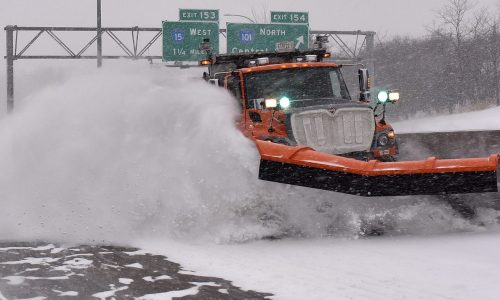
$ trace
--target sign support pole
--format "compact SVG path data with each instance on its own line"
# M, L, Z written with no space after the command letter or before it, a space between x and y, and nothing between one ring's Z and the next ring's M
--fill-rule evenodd
M7 51L6 56L7 86L7 113L12 113L14 106L14 49L13 36L14 26L8 26L5 28L6 32L6 49Z
M102 29L101 18L102 14L101 13L101 0L97 0L97 67L101 68L102 64Z

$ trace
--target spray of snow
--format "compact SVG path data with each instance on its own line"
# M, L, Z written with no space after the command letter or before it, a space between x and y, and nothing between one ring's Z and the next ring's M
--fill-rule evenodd
M369 199L265 182L257 180L259 156L252 142L243 137L234 124L239 112L237 103L227 93L200 80L201 70L184 70L165 68L151 68L140 63L122 64L99 69L81 68L64 76L57 72L56 81L24 99L14 114L0 123L0 188L1 198L0 239L40 239L65 242L126 243L143 237L189 239L207 239L218 242L246 241L271 236L319 237L330 236L357 236L361 233L375 231L380 227L388 233L430 233L480 229L456 216L450 208L429 198L407 197L384 199ZM484 223L497 217L491 215Z

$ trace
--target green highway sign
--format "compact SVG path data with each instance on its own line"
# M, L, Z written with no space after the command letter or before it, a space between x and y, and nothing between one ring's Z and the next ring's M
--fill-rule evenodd
M309 23L308 12L279 12L271 11L271 23L290 23L307 24Z
M234 53L257 52L281 50L290 50L280 48L284 46L287 47L293 43L295 49L307 49L309 40L309 29L307 24L274 24L236 23L227 23L227 53Z
M215 10L195 9L180 9L179 12L179 20L182 21L205 21L218 22L219 20L219 10Z
M198 61L206 58L206 53L201 52L199 49L199 45L205 38L209 38L213 49L213 53L217 54L219 50L219 27L217 22L174 22L164 21L162 26L163 32L163 61Z

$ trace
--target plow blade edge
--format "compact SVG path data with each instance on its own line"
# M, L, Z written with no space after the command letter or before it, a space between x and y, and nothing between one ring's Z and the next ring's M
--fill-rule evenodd
M498 155L482 158L452 159L441 160L431 157L426 160L417 161L395 162L361 161L315 151L307 147L293 147L257 140L256 143L261 156L259 172L259 179L362 196L388 196L449 194L498 192L497 177Z

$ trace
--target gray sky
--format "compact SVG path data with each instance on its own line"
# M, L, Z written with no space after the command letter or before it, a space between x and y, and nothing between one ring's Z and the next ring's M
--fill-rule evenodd
M178 8L219 8L221 16L221 27L225 27L225 22L245 22L243 18L225 17L221 15L229 13L246 15L253 18L252 9L262 21L262 15L268 15L270 10L282 11L308 11L311 30L371 30L377 32L377 36L383 40L395 35L421 36L426 34L425 26L432 25L436 18L436 12L449 0L301 0L295 1L283 0L125 0L103 0L103 26L136 26L161 27L161 20L178 20ZM2 28L7 25L32 26L95 26L96 0L0 0L0 24ZM16 92L19 96L23 91L21 83L31 81L36 66L48 65L54 67L54 61L17 61L15 69L17 87ZM29 54L47 54L47 50L52 54L65 54L49 37L43 36L28 50ZM500 0L470 0L476 2L476 10L484 6L491 14L498 14L498 6ZM0 58L0 113L4 104L5 86L5 60ZM70 47L74 50L81 49L91 36L82 37L72 33L70 37ZM24 33L19 35L20 47L24 46L34 35ZM0 57L5 56L5 35L3 30L0 39ZM161 53L157 44L151 51ZM107 51L110 45L105 38L104 46ZM221 52L226 48L222 43ZM63 33L57 33L64 37Z
M280 0L185 0L181 1L169 0L103 0L104 17L103 22L105 26L129 26L134 25L159 27L162 20L178 20L178 8L219 8L222 15L226 13L241 14L252 17L252 9L262 16L264 11L274 10L297 11L309 11L311 29L332 30L370 30L377 31L381 36L404 35L418 36L426 33L425 26L432 24L437 12L448 0L302 0L298 1ZM2 27L9 24L40 26L44 25L65 26L95 25L95 0L0 0L0 23ZM490 12L497 13L499 0L475 0L477 8L486 6ZM243 22L242 18L228 17L221 17L221 24L228 22Z

